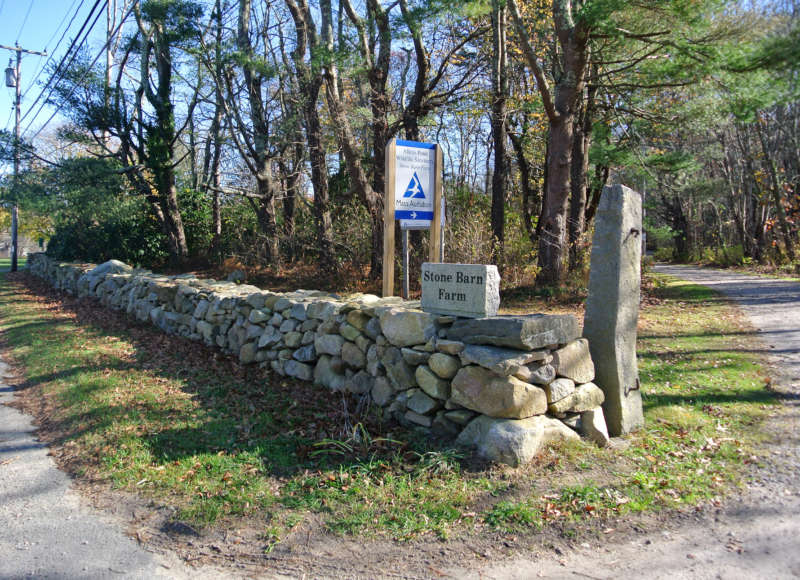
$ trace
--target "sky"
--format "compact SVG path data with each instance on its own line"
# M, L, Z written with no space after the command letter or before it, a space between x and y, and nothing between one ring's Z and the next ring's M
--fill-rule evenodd
M21 66L22 113L24 120L20 123L24 138L31 138L53 114L55 110L48 106L40 109L44 99L35 102L47 80L45 67L60 61L88 16L96 0L0 0L0 45L13 46L18 43L21 48L48 53L47 57L23 54ZM13 109L15 89L6 86L4 76L0 87L0 128L14 132L14 118ZM89 34L88 41L93 53L100 50L104 41L106 31L105 4L101 0L92 18L100 12L99 18ZM0 63L4 69L8 66L9 58L16 59L13 51L0 49ZM48 128L57 126L62 119L57 116L49 123ZM92 25L90 20L86 30Z

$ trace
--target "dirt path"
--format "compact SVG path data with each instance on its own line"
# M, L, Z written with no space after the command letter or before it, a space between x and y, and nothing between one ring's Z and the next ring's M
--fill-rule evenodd
M656 266L656 271L712 287L737 301L763 337L763 345L753 345L773 363L775 389L785 394L784 408L771 419L769 428L773 436L762 459L764 465L752 476L740 498L729 500L724 508L673 521L658 532L615 540L612 531L605 542L586 542L570 553L519 558L479 569L449 569L454 577L491 579L556 578L626 579L654 578L676 579L767 579L800 578L800 386L800 283L683 266Z

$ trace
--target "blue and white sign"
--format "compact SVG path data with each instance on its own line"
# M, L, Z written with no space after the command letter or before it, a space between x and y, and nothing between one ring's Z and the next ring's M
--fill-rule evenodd
M415 220L407 219L403 219L399 221L401 230L425 230L431 228L432 218L428 219L419 219ZM441 202L441 212L440 214L441 218L440 222L443 229L445 225L445 199L442 195Z
M434 144L397 140L396 144L395 185L395 219L402 220L412 220L415 222L432 221L434 213L435 162L436 153Z

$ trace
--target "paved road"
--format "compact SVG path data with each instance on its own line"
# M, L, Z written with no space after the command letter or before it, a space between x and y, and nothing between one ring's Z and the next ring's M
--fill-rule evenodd
M145 551L123 534L119 524L107 520L98 512L90 508L78 494L71 490L69 477L57 469L45 446L37 440L29 417L6 405L13 397L13 390L4 380L7 376L7 365L0 359L0 579L35 578L91 579L96 578L187 578L191 577L176 559L167 560Z
M723 509L674 522L657 532L615 540L612 534L602 541L590 541L561 556L523 557L496 565L488 565L479 570L455 570L457 577L504 580L537 578L616 580L645 578L670 580L695 579L781 579L800 578L800 417L800 283L777 280L684 266L657 266L656 271L712 287L737 301L764 339L764 344L753 344L754 351L768 352L776 366L775 380L782 392L787 393L786 411L773 421L775 437L762 457L765 466L755 475L741 495Z

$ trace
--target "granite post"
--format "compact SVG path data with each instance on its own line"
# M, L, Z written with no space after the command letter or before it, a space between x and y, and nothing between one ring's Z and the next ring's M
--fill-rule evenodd
M615 437L643 427L644 422L636 356L637 321L640 298L641 263L642 199L640 194L622 185L605 186L597 211L591 258L589 289L584 321L583 336L589 340L590 350L596 371L596 382L606 394L603 408L609 432Z

